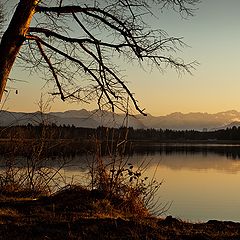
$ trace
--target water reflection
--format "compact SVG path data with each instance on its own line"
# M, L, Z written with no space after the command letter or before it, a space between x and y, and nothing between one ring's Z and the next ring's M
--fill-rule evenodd
M159 198L162 203L173 202L171 208L166 213L185 220L195 221L206 221L210 219L240 221L240 191L238 191L240 180L240 161L234 160L235 154L240 147L235 145L231 146L214 146L210 145L210 151L185 151L179 151L182 147L168 151L163 150L151 152L145 152L144 154L136 153L130 156L126 157L127 162L137 166L144 162L148 165L144 174L149 177L154 175L159 182L164 181L156 199ZM66 176L66 182L79 182L87 184L90 181L86 174L93 160L93 156L75 155L77 156L59 159L59 157L53 158L50 165L57 168L58 164L65 160L67 163L61 171L61 174ZM24 166L24 161L23 157L17 164ZM4 168L4 164L0 164L0 168ZM196 148L202 149L202 145Z
M145 161L149 162L149 166L154 166L159 163L160 166L176 170L186 169L195 171L204 170L208 170L212 169L218 171L229 173L238 173L240 170L240 161L236 161L229 158L225 156L219 156L218 154L208 153L207 154L203 153L188 154L182 153L162 154L155 153L150 155L135 155L130 158L132 162L136 164L138 162Z
M234 161L222 155L211 153L203 153L187 154L178 152L170 154L157 153L153 154L136 154L128 158L128 161L136 166L144 162L149 165L144 174L149 177L154 175L159 182L163 180L163 184L155 199L159 199L162 203L172 202L172 205L166 214L169 214L185 220L195 221L206 221L210 219L240 221L240 192L238 191L240 179L240 161ZM66 168L68 174L76 173L76 168ZM75 163L79 162L75 159Z
M157 153L166 155L170 155L178 153L180 153L188 155L194 155L197 153L207 154L212 153L217 154L221 156L226 156L226 157L231 159L238 160L240 159L240 145L238 144L221 144L211 143L207 144L197 143L158 143L160 144L154 143L149 144L141 143L136 143L133 147L133 152L136 154L147 154L154 155Z
M177 153L169 155L159 154L144 156L146 160L150 157L151 163L145 174L151 176L153 175L159 161L156 177L158 181L165 180L157 196L164 202L174 201L168 213L185 220L196 221L206 221L210 219L240 221L240 192L238 191L240 179L240 162L231 160L225 156L221 156L212 153L204 154L198 153L193 155ZM140 156L134 156L132 161L138 161Z

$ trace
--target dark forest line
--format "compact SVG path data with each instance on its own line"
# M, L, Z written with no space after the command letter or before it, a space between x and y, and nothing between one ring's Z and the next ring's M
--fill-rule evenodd
M117 151L126 154L132 154L136 153L145 154L150 154L156 152L170 154L177 152L189 153L203 152L212 152L229 156L235 159L240 157L240 127L234 127L223 130L219 130L206 132L202 132L193 130L182 131L172 130L148 129L118 128L119 129L102 127L95 128L83 128L72 126L42 125L34 126L29 124L22 126L0 127L0 154L12 156L15 155L22 155L30 158L37 152L41 151L41 155L50 156L61 156L66 157L71 156L75 156L79 154L94 154L100 151L102 155L111 154Z
M211 142L218 141L240 141L240 127L233 127L225 129L210 131L182 130L174 130L168 129L164 130L160 129L135 129L131 127L127 128L123 127L117 129L115 128L100 127L96 128L85 128L66 125L60 126L53 124L49 125L45 125L41 124L37 126L29 125L4 127L0 127L0 138L3 142L4 140L17 139L36 139L40 138L53 139L61 139L82 140L97 139L103 141L108 140L108 141L113 139L116 140L126 139L130 141L153 141L157 142L166 141L174 141L178 142L187 141L203 141L203 142L207 141Z

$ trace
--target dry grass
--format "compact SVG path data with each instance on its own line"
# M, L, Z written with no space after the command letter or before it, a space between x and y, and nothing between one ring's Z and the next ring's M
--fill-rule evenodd
M18 220L21 216L17 210L16 209L8 208L0 208L0 224L8 223L11 222L16 221L17 218Z
M121 208L125 204L122 199L111 199L98 190L93 191L79 186L70 186L50 196L42 197L36 200L26 199L16 199L4 197L0 199L0 239L80 239L161 239L170 240L174 239L185 240L221 240L240 239L240 223L211 221L207 223L197 223L195 224L181 221L171 217L167 217L166 219L162 219L145 215L140 212L135 212L129 213L129 209Z
M73 211L81 215L83 214L90 217L95 216L115 217L123 217L123 218L136 216L140 217L144 217L149 216L147 209L141 204L136 202L136 198L131 201L120 196L113 196L103 191L95 189L94 190L90 190L84 187L78 186L69 186L59 191L47 199L53 204L56 212L62 212L69 211Z

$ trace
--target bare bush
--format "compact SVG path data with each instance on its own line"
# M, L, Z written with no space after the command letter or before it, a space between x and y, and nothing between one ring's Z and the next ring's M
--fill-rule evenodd
M101 141L96 141L98 151L96 152L95 157L90 166L90 175L91 177L90 186L93 191L98 191L107 199L111 199L112 202L124 212L131 215L146 216L150 214L158 215L163 213L169 208L169 204L158 203L155 198L158 191L162 183L156 181L155 176L150 177L145 175L145 172L148 167L148 163L144 161L135 166L131 163L129 158L125 153L127 141L127 130L126 132L113 141L109 141L107 147L109 151L107 155L101 154ZM108 139L112 139L110 135ZM125 127L124 131L128 129Z
M53 128L51 128L45 114L44 113L49 107L48 103L44 103L42 97L39 102L40 115L38 128L38 133L35 133L34 139L28 139L23 129L19 128L13 128L13 130L10 134L10 138L5 140L8 146L7 151L0 159L0 194L6 195L25 196L33 197L41 195L48 195L58 190L63 186L66 185L66 181L65 177L62 173L63 168L68 165L70 161L60 154L56 159L48 155L51 148L57 148L60 143L56 138L56 135Z

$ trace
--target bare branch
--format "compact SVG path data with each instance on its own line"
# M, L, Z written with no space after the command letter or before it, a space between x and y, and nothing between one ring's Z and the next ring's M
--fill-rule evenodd
M0 37L1 35L1 31L3 27L4 19L5 21L3 11L3 6L1 2L0 5Z
M42 72L46 82L55 81L53 95L60 95L62 100L79 100L85 102L96 100L99 107L111 107L112 111L116 108L122 109L130 107L128 103L129 98L136 110L145 116L134 95L128 88L119 69L117 58L131 62L137 61L142 67L144 63L162 70L169 66L180 72L191 72L196 62L186 63L180 58L174 56L179 49L186 46L181 38L168 36L164 30L154 30L148 27L145 16L147 14L155 15L155 6L162 8L171 8L183 15L192 15L196 5L201 0L117 0L113 2L105 0L85 1L85 5L79 0L70 1L54 0L50 1L21 0L17 8L9 32L4 42L0 44L0 50L5 53L6 45L9 52L15 46L19 62L25 70ZM12 41L10 32L14 30L17 21L22 21L21 16L24 11L24 22L16 25L23 26L20 32L16 30L15 42ZM5 81L0 80L0 89L5 88ZM34 14L35 20L30 26L30 19ZM0 71L5 68L0 60ZM26 5L30 7L28 13L24 10ZM10 71L2 73L6 76ZM11 66L10 64L6 61L7 66ZM24 34L19 35L22 30Z
M156 0L156 2L160 2L163 3L162 9L163 8L171 8L175 10L175 11L180 13L183 17L186 16L193 16L195 11L197 10L197 4L199 4L200 0Z
M30 39L34 40L51 49L55 52L78 64L84 69L84 71L89 73L95 80L101 88L102 91L108 99L114 111L114 105L109 95L104 86L93 72L90 68L87 67L84 63L79 60L68 55L62 51L52 46L45 42L41 39L35 36L28 36L28 39ZM64 98L66 98L65 96Z
M63 35L57 33L48 29L36 27L30 27L29 29L29 33L41 33L45 34L46 37L55 37L66 42L73 43L79 43L79 44L83 43L87 43L95 45L96 43L101 46L103 46L115 49L119 52L121 48L130 47L134 47L134 45L132 44L124 43L114 44L106 42L99 41L95 39L96 40L93 40L89 38L75 38L67 37Z
M56 82L57 86L59 90L60 96L61 94L61 98L64 102L65 99L64 94L63 94L61 86L59 82L58 77L53 66L52 65L51 61L50 60L45 53L40 42L41 41L38 41L36 40L37 45L41 54L45 60L49 67L52 72L54 78Z

